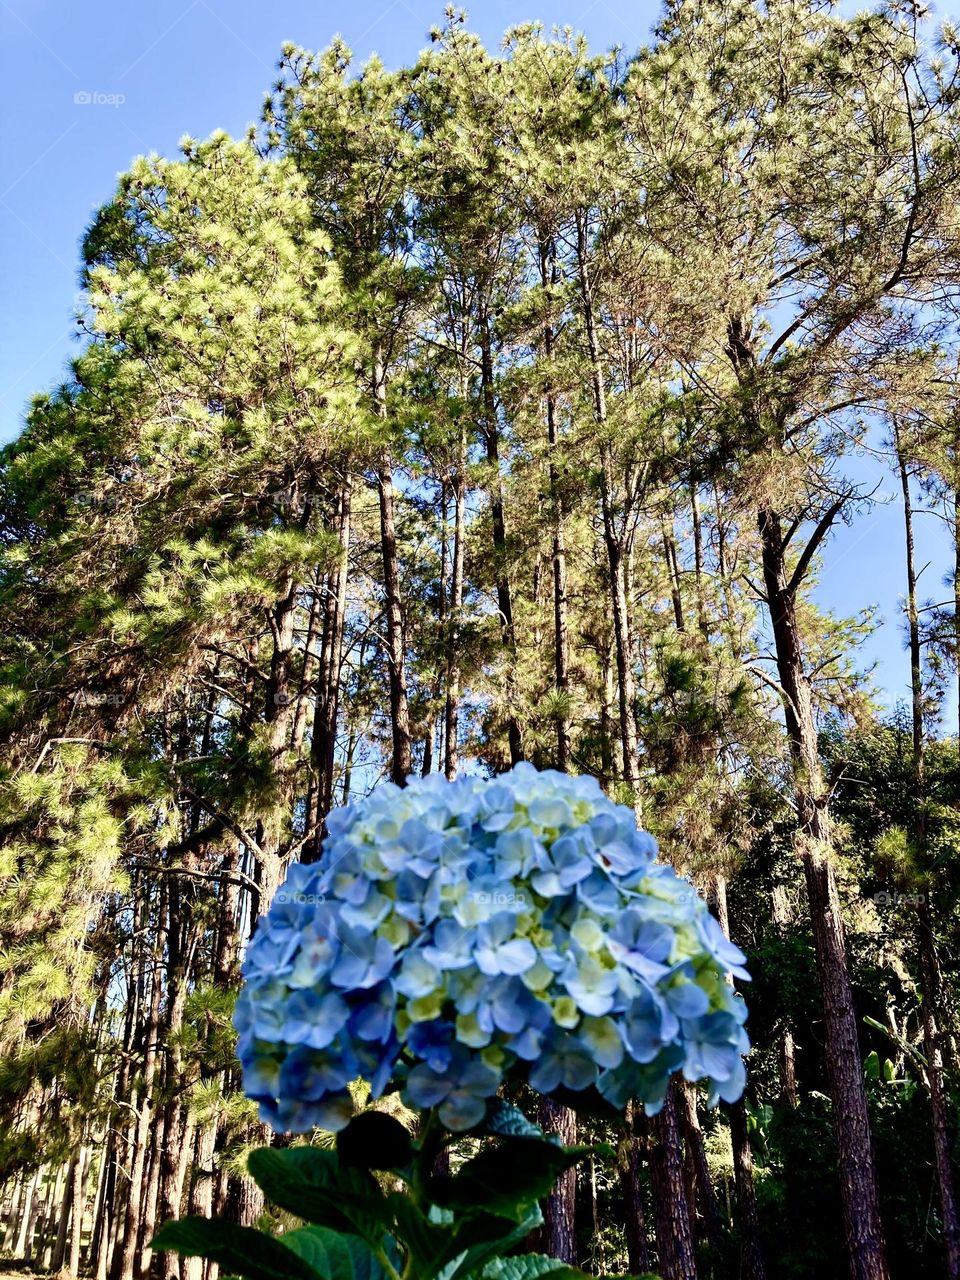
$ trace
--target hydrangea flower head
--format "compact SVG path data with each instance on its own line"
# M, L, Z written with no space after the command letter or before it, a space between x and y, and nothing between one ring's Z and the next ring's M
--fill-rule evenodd
M332 811L320 862L293 865L248 948L235 1018L246 1091L259 1102L264 1121L283 1131L338 1130L351 1116L350 1081L366 1079L375 1097L394 1084L413 1108L436 1107L449 1130L465 1131L482 1121L489 1099L506 1077L525 1079L537 1091L597 1089L616 1108L638 1098L652 1114L662 1105L672 1073L708 1082L712 1099L736 1100L744 1088L745 1006L725 975L747 978L742 953L729 942L690 883L656 860L656 842L636 826L632 811L609 800L592 777L575 777L522 764L496 778L413 778L405 789L385 783L362 802Z

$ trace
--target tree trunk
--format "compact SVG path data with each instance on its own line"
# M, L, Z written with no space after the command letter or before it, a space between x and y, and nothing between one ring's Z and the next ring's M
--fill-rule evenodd
M150 1273L152 1254L148 1244L158 1220L157 1211L167 1135L167 1116L170 1105L169 1101L163 1112L159 1114L152 1135L152 1145L145 1177L145 1188L139 1226L137 1275L146 1276Z
M51 1261L56 1245L56 1237L51 1241L51 1231L55 1216L58 1228L62 1220L60 1213L54 1214L55 1205L59 1209L62 1204L62 1197L65 1183L64 1166L59 1166L54 1178L49 1180L43 1201L39 1235L36 1248L36 1260L38 1270L49 1270Z
M696 584L697 619L700 632L706 640L710 640L710 625L706 605L704 585L704 559L702 525L699 497L696 479L691 475L690 484L690 497L694 553L694 561Z
M114 1280L133 1280L137 1256L138 1240L144 1202L146 1161L153 1120L153 1086L156 1073L161 985L158 972L161 930L157 926L152 968L151 991L147 1019L143 1032L143 1064L139 1111L133 1130L133 1148L122 1230L118 1229L113 1271ZM166 913L167 890L161 885L158 921L162 921Z
M69 1164L63 1183L56 1240L51 1257L50 1270L57 1273L63 1268L67 1253L71 1215L74 1209L75 1177L78 1167L78 1156L74 1155ZM79 1206L81 1214L83 1206Z
M569 656L567 578L563 503L560 488L560 473L557 461L559 448L556 396L552 384L553 373L554 337L552 320L548 312L543 326L543 350L550 382L546 392L546 414L548 457L548 477L551 507L554 632L554 677L556 691L562 701L556 715L556 731L557 735L555 768L565 773L569 767L570 725L567 703L569 692ZM542 241L540 245L541 282L545 290L558 282L553 241Z
M189 1215L209 1218L213 1214L215 1173L214 1166L218 1121L216 1117L199 1127L196 1138L194 1166L189 1189L188 1209ZM204 1272L204 1261L199 1258L188 1258L183 1260L184 1280L202 1280Z
M14 1178L5 1216L3 1233L0 1237L0 1250L4 1253L12 1253L14 1248L16 1234L19 1223L19 1213L26 1189L26 1176L22 1173Z
M317 681L310 752L313 777L308 808L307 828L314 830L314 836L303 849L303 861L314 861L319 857L323 836L323 824L333 804L334 781L341 672L343 661L352 520L352 496L349 475L341 492L338 522L340 553L336 569L330 576L326 603L321 656Z
M604 375L594 312L593 290L587 258L587 233L585 217L579 216L577 222L578 261L581 299L590 363L595 422L598 428L601 466L601 499L605 549L607 557L614 631L623 779L632 792L638 821L641 817L639 793L639 752L635 712L635 688L632 664L632 643L625 571L625 550L617 523L612 449L607 439L607 414Z
M466 443L461 429L458 439L458 456L453 479L454 514L454 541L451 571L450 600L446 620L446 688L444 742L444 775L449 780L457 775L458 761L460 685L459 632L462 619L466 531L465 522L465 485Z
M923 1033L927 1078L930 1094L935 1156L943 1224L948 1280L956 1280L960 1273L960 1235L950 1133L950 1110L945 1086L943 1054L941 1044L940 1021L937 1015L937 994L936 965L929 904L925 901L919 905L917 925L921 979Z
M795 1041L790 1023L786 1021L781 1034L780 1056L781 1100L794 1109L798 1104L798 1098L796 1076L796 1064ZM790 921L790 909L785 890L782 885L774 885L771 897L771 918L778 931L783 932Z
M578 1206L576 1235L578 1240L577 1265L589 1274L603 1273L603 1243L601 1238L597 1188L596 1160L592 1156L579 1166L581 1176L577 1179L576 1194Z
M396 540L392 467L389 456L385 451L381 457L378 473L382 554L383 558L389 692L391 717L392 750L390 776L395 785L404 786L412 770L410 723L406 680L399 564Z
M707 1240L715 1251L720 1247L722 1228L706 1155L703 1136L697 1111L695 1086L679 1079L675 1087L687 1159L690 1167L693 1196L688 1194L692 1229L699 1212Z
M621 1153L618 1172L624 1208L624 1223L628 1257L628 1268L631 1275L650 1271L650 1259L647 1238L646 1216L643 1199L643 1190L640 1174L640 1139L636 1131L635 1114L636 1103L629 1102L625 1114L628 1131Z
M95 1280L106 1280L111 1249L112 1187L115 1182L115 1161L114 1132L109 1130L101 1149L92 1233L89 1255L89 1264Z
M946 1094L940 1026L938 969L929 903L924 895L917 914L917 938L921 979L923 1036L931 1107L935 1157L942 1217L948 1280L957 1280L960 1275L960 1230L951 1152L949 1106ZM912 505L909 472L900 437L899 427L895 425L895 443L904 507L908 628L912 700L912 733L914 788L914 816L912 836L918 853L922 855L926 844L926 828L924 811L925 781L922 664Z
M671 600L673 608L676 629L680 634L686 630L680 584L679 567L674 536L665 517L662 522L662 536L665 560L670 588Z
M953 445L953 489L952 498L953 506L954 570L953 590L955 663L960 677L960 415L957 415ZM957 734L957 743L960 748L960 679L958 679L957 694L957 711L958 715Z
M541 1229L542 1251L571 1265L576 1265L576 1170L572 1168L563 1172L543 1205L544 1224ZM539 1105L539 1123L544 1132L557 1136L564 1145L575 1145L577 1129L575 1112L548 1096L542 1096Z
M72 1215L69 1244L68 1267L70 1274L74 1277L79 1276L81 1258L82 1236L86 1203L87 1188L92 1157L92 1151L88 1148L81 1148L80 1159L74 1171L74 1180L72 1200Z
M652 1138L650 1161L653 1190L653 1203L659 1267L663 1280L696 1280L697 1273L683 1173L683 1159L676 1105L676 1082L671 1082L663 1107L650 1123Z
M31 1177L24 1194L22 1201L20 1222L13 1251L16 1258L21 1259L29 1259L31 1252L31 1245L33 1226L36 1217L35 1208L37 1196L37 1190L41 1177L42 1169L38 1168Z
M493 539L495 580L502 635L508 663L507 684L508 715L507 726L511 765L524 759L520 725L514 710L513 685L513 670L516 660L516 640L510 579L499 450L499 429L495 399L491 332L489 315L483 309L479 319L479 333L481 357L482 426L490 477L489 491Z
M299 589L298 584L291 579L275 605L267 613L273 644L263 706L263 720L267 733L267 744L274 773L276 796L265 817L256 824L258 852L254 878L258 887L257 898L251 916L252 926L268 908L283 876L284 865L283 850L294 780L289 758L290 735L296 701L292 677L296 614Z
M754 1181L752 1151L749 1139L745 1102L741 1097L736 1103L724 1105L730 1121L735 1183L737 1192L738 1221L741 1246L742 1275L748 1280L766 1280L766 1266L761 1242ZM730 940L731 934L725 876L719 874L714 877L714 889L717 919L725 936ZM732 975L727 974L727 982L733 983Z
M747 1128L747 1115L744 1103L741 1099L726 1108L731 1128L731 1137L734 1155L734 1172L737 1197L741 1252L741 1274L745 1280L766 1280L766 1268L761 1243L754 1182L752 1153Z
M856 1018L845 949L845 936L832 859L827 790L820 762L810 687L803 665L794 587L789 583L780 516L767 507L759 512L758 524L761 541L764 579L783 698L786 730L792 761L795 802L798 816L798 852L804 868L819 979L823 998L826 1054L838 1148L838 1163L847 1243L853 1280L888 1280L885 1243L878 1196Z

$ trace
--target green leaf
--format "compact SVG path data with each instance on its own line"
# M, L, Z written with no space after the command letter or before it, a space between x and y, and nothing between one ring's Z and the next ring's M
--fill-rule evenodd
M565 1147L544 1138L517 1137L505 1139L485 1149L465 1164L455 1177L433 1179L429 1189L431 1198L440 1205L468 1211L472 1208L518 1221L527 1216L531 1205L550 1192L558 1176L568 1168L602 1148L583 1146Z
M492 1098L488 1104L486 1117L481 1127L482 1131L497 1136L543 1138L543 1132L538 1126L528 1119L518 1107L500 1098Z
M382 1112L368 1111L355 1116L337 1136L337 1150L341 1167L398 1171L406 1167L413 1157L413 1145L409 1132L397 1119Z
M532 1212L518 1224L511 1224L504 1218L480 1213L460 1223L456 1233L456 1243L462 1250L439 1274L437 1280L457 1280L475 1271L494 1256L505 1253L525 1239L530 1232L542 1224L543 1216L537 1205Z
M182 1255L202 1257L218 1263L223 1273L241 1276L246 1280L328 1280L326 1273L315 1269L309 1262L279 1240L255 1229L226 1222L195 1217L186 1218L165 1224L150 1241L152 1249L173 1251Z
M408 1196L402 1193L393 1193L387 1199L395 1217L397 1237L406 1245L414 1264L413 1271L419 1277L434 1277L450 1259L463 1250L454 1246L455 1231L450 1226L431 1223L427 1217Z
M392 1219L385 1197L374 1179L366 1172L351 1168L342 1168L335 1152L305 1146L286 1149L262 1148L251 1152L248 1158L248 1170L269 1200L308 1222L336 1230L353 1232L379 1248L384 1232L392 1229Z
M590 1280L588 1273L554 1258L536 1254L524 1254L513 1257L496 1259L487 1264L480 1274L484 1280L537 1280L541 1277L549 1276L551 1280ZM596 1280L659 1280L652 1272L635 1277L621 1276L616 1278L602 1275Z
M448 1211L432 1209L429 1219L404 1193L393 1193L388 1200L395 1214L398 1236L408 1248L413 1262L413 1273L422 1278L442 1276L446 1280L450 1280L476 1270L493 1255L506 1252L520 1241L543 1220L538 1208L518 1224L498 1215L484 1212L485 1205L471 1206L470 1216L451 1219Z
M285 1247L291 1250L315 1271L329 1280L381 1280L385 1273L383 1267L366 1242L354 1235L316 1226L309 1226L285 1233L280 1239Z

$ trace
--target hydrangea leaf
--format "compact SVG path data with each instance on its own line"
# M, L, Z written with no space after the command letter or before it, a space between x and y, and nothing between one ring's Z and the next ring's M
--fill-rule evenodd
M544 1136L542 1130L525 1116L518 1107L500 1098L494 1098L489 1101L485 1118L481 1127L483 1132L502 1137L519 1137L540 1138Z
M444 1280L452 1280L477 1270L491 1257L505 1252L519 1243L542 1221L538 1206L516 1221L488 1212L487 1206L469 1205L467 1217L434 1207L429 1218L405 1196L395 1193L389 1200L396 1216L397 1233L409 1250L414 1266L414 1274L422 1280L442 1276Z
M248 1170L270 1201L310 1223L356 1234L376 1246L392 1225L392 1216L384 1196L375 1180L366 1172L353 1168L342 1168L336 1153L311 1147L296 1147L287 1149L262 1148L251 1152L248 1161Z
M438 1273L437 1280L458 1280L476 1272L494 1256L504 1254L524 1240L530 1233L542 1224L543 1217L537 1205L527 1216L517 1223L509 1223L507 1219L485 1214L477 1214L459 1223L455 1236L457 1245L464 1250L459 1254Z
M310 1226L285 1233L281 1238L283 1244L327 1280L383 1280L385 1273L383 1267L366 1242L355 1235L331 1230L323 1227Z
M202 1257L219 1264L222 1273L239 1276L246 1280L342 1280L316 1268L307 1259L300 1256L281 1241L255 1229L217 1220L210 1220L197 1217L187 1217L178 1221L165 1224L152 1239L151 1247L156 1250L166 1250L190 1257ZM358 1275L355 1280L374 1280L374 1276L364 1277Z
M531 1205L549 1193L559 1175L588 1155L596 1153L599 1149L591 1146L564 1147L545 1138L507 1138L486 1148L466 1163L455 1177L435 1179L430 1188L432 1198L441 1205L467 1211L473 1206L482 1206L485 1211L516 1221L522 1220L528 1213Z
M526 1254L513 1257L496 1259L488 1263L479 1274L482 1280L537 1280L548 1275L550 1280L614 1280L614 1277L606 1276L592 1278L585 1272L558 1259L536 1254ZM616 1280L659 1280L652 1272L635 1277L621 1276Z
M435 1276L446 1264L462 1250L454 1244L455 1234L448 1225L432 1224L422 1210L403 1194L394 1193L387 1199L396 1221L396 1233L408 1249L415 1275L425 1279Z

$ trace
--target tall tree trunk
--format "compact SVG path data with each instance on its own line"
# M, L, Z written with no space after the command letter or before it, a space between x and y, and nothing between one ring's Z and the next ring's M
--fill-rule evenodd
M448 481L445 476L440 483L440 567L437 588L437 621L436 630L438 655L445 655L445 647L448 631L447 622L449 563L449 510ZM424 734L421 776L427 777L433 769L433 760L436 743L438 721L437 706L444 680L439 656L431 682L429 703Z
M630 616L626 586L625 546L616 522L613 451L607 438L607 412L604 373L597 333L592 282L589 269L586 219L582 215L577 218L578 265L582 311L588 346L595 420L598 430L601 467L601 499L605 549L607 557L614 631L623 779L632 792L638 821L641 817L639 791L639 751L635 710L635 686L633 673Z
M614 671L616 664L611 645L603 645L600 650L602 669L602 686L600 714L600 730L601 736L600 747L601 765L599 781L605 792L609 792L614 781L615 765L615 747L618 737L614 729L613 707L616 696Z
M956 414L952 454L952 490L954 554L953 573L953 593L955 665L960 678L960 416ZM960 679L958 677L957 692L957 743L960 748Z
M780 1041L780 1065L781 1099L794 1109L798 1104L796 1073L796 1053L795 1040L790 1022L785 1020ZM782 934L790 922L790 909L785 889L782 885L774 885L771 896L771 917L776 929Z
M81 1257L82 1236L86 1206L87 1188L91 1156L91 1150L86 1146L81 1146L77 1162L73 1171L72 1210L66 1259L67 1268L72 1276L77 1277L79 1273Z
M194 1167L189 1189L188 1209L189 1215L210 1218L214 1209L214 1191L215 1177L214 1162L218 1122L216 1116L198 1128L195 1145ZM199 1258L184 1259L184 1280L202 1280L204 1272L204 1261Z
M17 1230L20 1221L19 1214L27 1186L26 1174L22 1173L13 1179L13 1185L7 1205L2 1236L0 1236L0 1250L4 1253L13 1252Z
M144 1181L144 1192L141 1210L135 1271L140 1276L147 1276L151 1268L152 1252L149 1247L149 1242L158 1220L158 1208L162 1171L166 1148L170 1101L158 1115L152 1134L152 1143ZM161 1029L161 1038L166 1033Z
M734 1103L724 1106L730 1121L740 1240L742 1273L746 1280L766 1280L766 1265L761 1241L753 1171L753 1159L748 1130L745 1100L741 1098ZM721 873L714 877L714 892L717 919L725 936L731 938L726 879ZM727 974L727 981L733 984L732 974Z
M161 985L159 971L162 925L167 909L167 886L162 884L160 890L154 947L151 966L149 1006L142 1039L143 1053L142 1081L139 1098L140 1106L132 1133L133 1147L122 1230L118 1229L116 1250L112 1272L113 1280L133 1280L137 1259L137 1253L145 1191L145 1177L147 1156L154 1117L153 1089L158 1057Z
M72 1202L73 1206L67 1263L70 1274L75 1277L79 1276L81 1261L82 1239L87 1195L87 1191L92 1153L89 1147L81 1147L79 1162L74 1171L74 1181Z
M450 599L446 619L446 687L444 741L444 773L447 779L454 779L458 765L460 685L459 631L462 621L466 529L465 492L466 441L461 428L458 437L458 455L453 478L454 518L454 537L451 570Z
M695 477L691 475L690 482L690 498L694 553L694 564L696 584L696 595L698 628L705 639L709 641L711 632L707 611L704 578L704 557L702 523L698 489Z
M408 697L406 679L399 561L397 550L392 465L388 454L384 452L381 457L378 474L382 555L383 559L389 693L390 701L392 746L390 777L397 786L404 786L412 770L412 755Z
M856 1019L845 947L845 935L833 864L827 790L820 762L810 686L803 664L802 646L796 611L795 590L788 577L781 521L777 511L763 507L758 518L765 585L784 705L784 716L793 769L794 794L798 818L798 851L804 869L819 979L823 998L827 1066L838 1147L838 1163L847 1243L853 1280L888 1280L888 1273Z
M59 1229L62 1219L60 1212L65 1183L64 1166L60 1165L57 1170L55 1177L48 1182L40 1222L40 1229L36 1252L37 1269L48 1270L58 1243ZM56 1221L58 1229L57 1234L52 1239L52 1227Z
M577 1260L576 1241L576 1170L572 1168L562 1173L543 1206L544 1223L541 1229L542 1251L571 1265L575 1265ZM543 1131L557 1136L564 1145L575 1145L577 1129L575 1112L548 1096L542 1096L539 1105L539 1122Z
M628 1259L628 1268L631 1275L650 1271L650 1259L647 1238L646 1216L644 1207L642 1183L640 1177L640 1138L636 1131L635 1112L636 1103L630 1102L627 1106L625 1116L628 1132L620 1153L618 1173L624 1208L624 1222Z
M554 680L557 693L562 701L556 715L556 768L565 773L569 765L570 739L570 723L567 702L569 691L569 655L567 577L563 503L560 488L560 472L557 461L559 448L556 395L553 384L554 331L549 309L543 326L543 350L547 367L546 414L548 457L548 477L551 507L554 633ZM540 246L541 281L545 290L558 282L553 240L542 240Z
M111 1252L112 1187L115 1183L116 1166L115 1159L115 1132L110 1128L101 1149L98 1182L94 1211L93 1230L90 1246L89 1262L95 1280L106 1280Z
M595 1159L591 1156L580 1167L581 1176L577 1181L576 1193L578 1208L576 1234L578 1238L577 1264L582 1270L592 1273L603 1272L603 1242L601 1237Z
M960 1273L960 1225L957 1205L950 1130L950 1109L946 1091L941 1029L942 1019L938 1017L938 992L937 969L929 904L924 900L918 908L917 926L922 998L922 1018L927 1080L930 1094L935 1156L942 1216L948 1280L956 1280Z
M404 631L399 560L397 550L392 462L389 448L384 444L379 458L377 474L379 494L381 549L383 562L388 674L391 717L392 748L390 776L394 784L403 787L412 771L411 737L406 674ZM382 349L378 347L374 353L372 395L376 415L384 425L387 419L387 370Z
M334 782L341 674L343 660L352 522L352 503L351 482L349 474L345 479L339 502L338 531L340 550L337 565L329 579L325 609L325 618L314 709L310 752L313 778L308 805L307 828L314 830L314 836L303 849L303 861L314 861L319 857L323 836L323 824L333 804Z
M25 1190L22 1200L20 1211L20 1220L13 1251L16 1258L21 1259L29 1259L31 1252L31 1245L33 1226L36 1216L37 1191L40 1183L42 1168L38 1168L31 1176Z
M481 384L483 435L490 474L489 491L493 539L495 580L502 635L508 663L507 686L509 708L507 724L511 765L524 759L520 725L514 710L513 685L513 671L516 659L516 636L513 612L512 591L509 576L509 564L499 452L499 428L495 398L491 327L489 314L483 308L479 317L479 334L481 358Z
M67 1253L71 1216L74 1211L75 1175L79 1166L78 1155L74 1155L68 1165L67 1172L62 1184L57 1235L51 1258L50 1270L56 1272L63 1268ZM78 1209L82 1215L82 1204Z
M931 1106L935 1156L944 1235L948 1280L957 1280L960 1275L960 1230L951 1152L949 1107L946 1094L940 1025L938 969L929 903L925 894L918 911L916 928L920 967L924 1045ZM926 828L924 811L925 777L921 636L918 604L912 503L909 471L900 436L899 426L895 426L895 442L904 508L908 625L912 702L912 757L914 780L914 815L912 836L918 852L922 854L926 844Z
M290 733L297 699L293 683L293 659L295 640L295 627L299 586L290 578L281 597L266 614L272 637L272 648L263 704L263 718L271 764L275 777L275 798L256 828L258 852L254 878L258 888L252 923L267 910L283 876L284 865L283 848L294 779L289 756Z
M653 1191L654 1220L660 1271L664 1280L696 1280L697 1272L683 1173L683 1159L676 1103L677 1081L670 1084L663 1107L650 1123L652 1138L650 1161Z
M662 536L665 560L670 588L671 600L673 608L676 629L680 634L685 631L685 622L681 592L679 566L674 535L665 516L662 521Z
M692 1223L697 1216L698 1208L706 1237L714 1250L719 1250L722 1232L721 1221L708 1165L703 1135L697 1111L695 1086L679 1079L675 1087L687 1159L690 1166L693 1195L689 1197Z
M747 1126L747 1112L742 1098L726 1108L731 1128L731 1139L734 1155L734 1173L737 1198L741 1253L741 1273L745 1280L766 1280L767 1271L761 1243L753 1171L753 1160Z
M333 573L324 574L326 580L324 590L314 588L309 609L307 630L303 646L303 655L299 687L295 700L293 722L291 728L290 749L294 758L298 758L302 748L308 724L311 701L308 695L311 687L316 681L319 662L316 639L319 630L321 633L327 621L328 612L326 604L330 592ZM321 576L318 568L317 577Z

